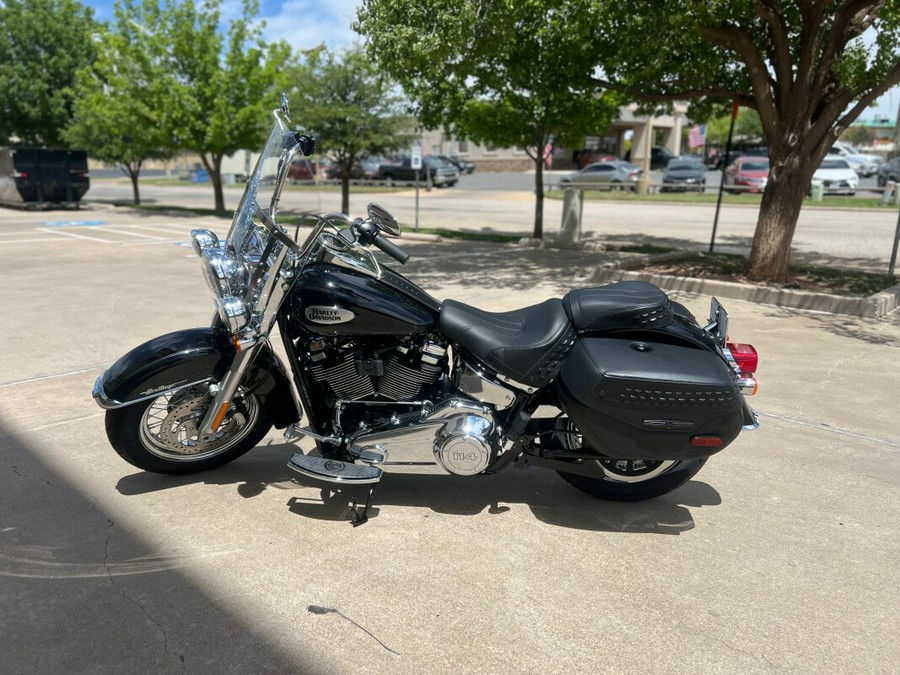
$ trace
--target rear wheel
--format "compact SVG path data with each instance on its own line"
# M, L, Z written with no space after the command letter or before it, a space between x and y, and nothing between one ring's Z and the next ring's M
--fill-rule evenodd
M690 480L705 464L706 459L681 460L650 460L599 458L595 460L583 460L582 466L588 466L594 475L575 474L559 471L559 475L574 487L594 497L617 501L638 501L654 498L671 492ZM551 436L551 444L554 448L575 451L584 450L582 435L568 418L561 418L558 425L559 431Z
M267 412L255 394L239 389L213 440L205 442L197 438L198 428L212 400L205 386L197 386L118 409L109 410L106 415L106 428L108 437L116 452L129 463L147 471L166 474L187 474L215 468L233 460L250 450L262 439L271 427Z

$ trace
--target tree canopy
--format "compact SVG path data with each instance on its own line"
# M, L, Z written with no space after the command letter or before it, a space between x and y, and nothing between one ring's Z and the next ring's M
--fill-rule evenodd
M597 84L649 102L689 99L705 103L734 101L757 112L768 147L772 171L762 202L748 270L751 279L781 281L789 279L790 245L803 199L812 175L832 144L853 121L886 90L900 82L900 2L896 0L707 0L673 0L664 3L653 0L621 0L604 4L598 23L597 62L602 68Z
M138 181L142 165L146 160L170 157L176 152L175 141L176 110L169 104L171 92L175 86L166 36L153 28L160 25L162 11L157 0L144 0L139 4L126 0L116 5L114 22L108 29L97 32L97 57L93 64L79 71L73 93L74 109L73 120L64 137L74 145L89 148L92 157L120 165L132 181L135 205L140 203Z
M591 78L596 62L594 45L600 5L587 0L499 0L489 3L456 0L364 0L355 28L366 37L369 53L379 66L398 80L418 107L419 120L428 128L441 127L460 138L506 146L522 146L534 162L536 196L534 237L543 236L543 156L551 143L575 143L607 124L620 103L617 94L599 94Z
M167 7L161 18L164 30L170 41L172 71L178 83L171 92L170 103L178 112L177 137L182 148L198 153L213 182L216 210L224 210L221 171L221 159L242 149L257 148L265 140L270 111L278 106L279 94L285 84L285 73L290 60L290 48L284 43L266 44L261 37L262 25L253 21L257 11L256 0L244 0L241 5L242 15L229 21L226 34L219 32L222 0L205 0L199 5L192 0L183 0Z
M94 44L92 37L97 30L92 11L76 0L3 0L0 4L0 143L6 143L13 137L26 144L65 146L63 132L72 117L73 103L71 88L76 72L94 59Z
M303 112L299 122L317 137L320 152L330 154L339 167L342 187L342 211L349 214L349 180L352 168L367 156L378 156L408 145L414 121L404 110L405 100L400 96L395 83L372 64L360 47L353 47L337 55L322 48L308 51L307 61L296 69L294 94L291 98L296 102L296 109Z

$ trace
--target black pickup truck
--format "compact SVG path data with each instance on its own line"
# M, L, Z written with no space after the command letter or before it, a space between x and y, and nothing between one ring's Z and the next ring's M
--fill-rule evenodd
M44 148L20 146L1 146L0 151L0 204L23 208L39 208L57 205L77 206L90 185L86 151L55 148Z
M430 173L432 184L437 187L447 187L457 184L459 177L459 170L451 164L446 164L435 157L423 157L422 162L422 167L419 171L419 180L423 183L427 182L427 177ZM388 183L398 182L403 183L413 183L416 179L416 171L412 168L410 156L397 158L393 163L381 163L378 172L378 178Z

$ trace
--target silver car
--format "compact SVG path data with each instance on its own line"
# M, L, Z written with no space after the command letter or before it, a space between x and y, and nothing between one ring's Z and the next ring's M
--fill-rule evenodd
M643 171L635 165L623 160L612 160L592 163L560 180L560 184L564 187L568 186L597 189L622 190L636 191L636 182L642 176Z

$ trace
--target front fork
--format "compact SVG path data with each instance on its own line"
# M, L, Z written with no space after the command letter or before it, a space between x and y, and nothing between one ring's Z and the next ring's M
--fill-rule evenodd
M235 343L237 351L231 365L220 383L210 385L209 390L214 399L207 411L198 430L199 441L206 443L215 441L216 434L232 403L235 394L247 370L252 363L263 341L248 340Z

